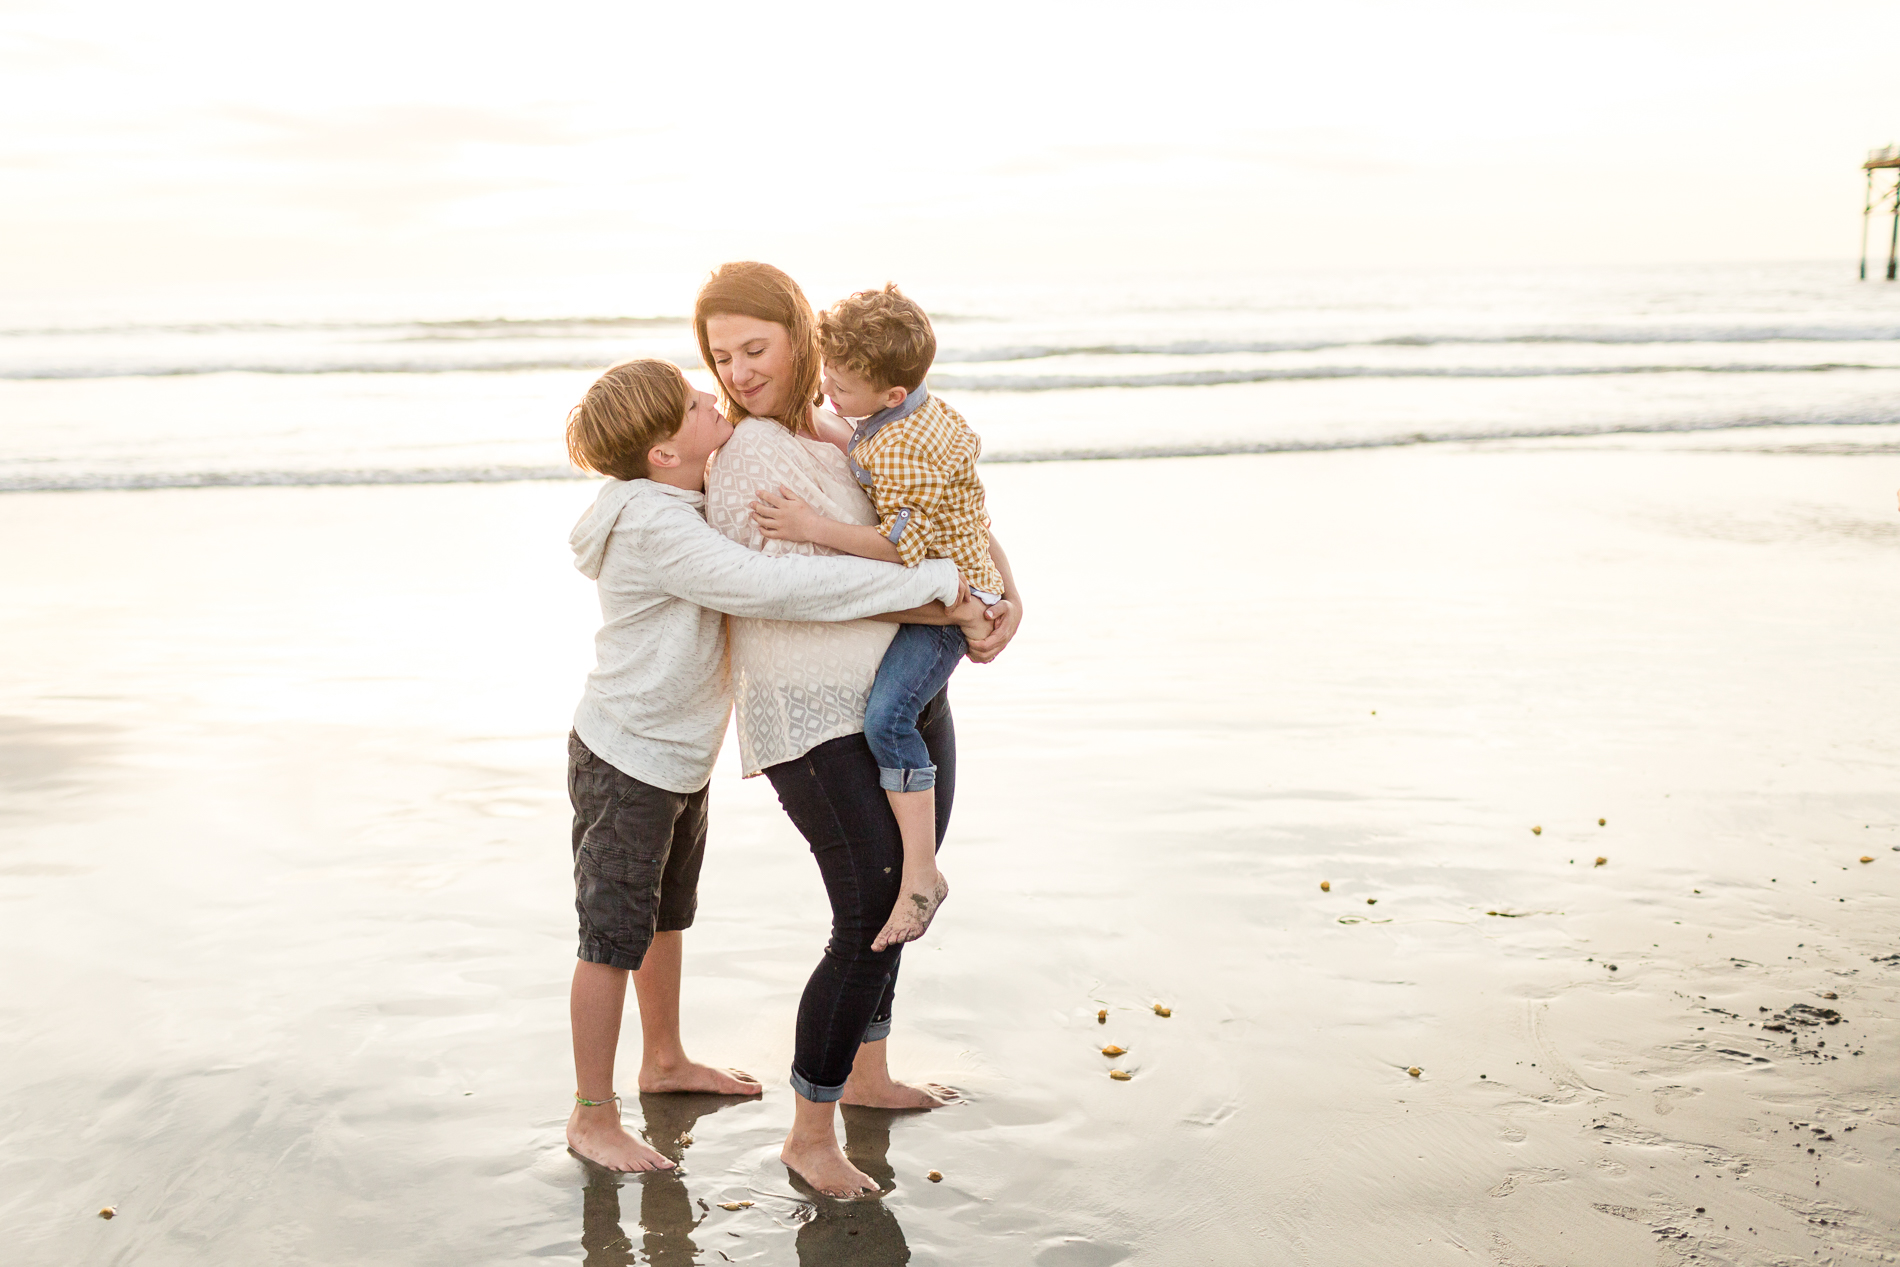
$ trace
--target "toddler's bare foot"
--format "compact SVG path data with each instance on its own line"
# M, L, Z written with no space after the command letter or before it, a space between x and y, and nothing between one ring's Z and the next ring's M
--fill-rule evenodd
M620 1120L618 1101L594 1107L576 1105L567 1126L566 1137L569 1147L577 1154L587 1160L611 1170L638 1172L673 1169L674 1163L627 1131Z
M700 1093L743 1096L759 1095L763 1091L760 1083L750 1075L736 1069L721 1069L690 1061L670 1066L651 1066L643 1064L638 1080L639 1090L643 1093Z
M814 1143L799 1143L789 1136L781 1151L781 1161L799 1177L825 1196L844 1198L881 1191L877 1183L848 1160L835 1138Z
M906 882L887 922L872 943L872 951L881 951L889 946L918 940L926 931L949 893L948 881L939 872L934 885Z
M962 1101L962 1097L954 1088L934 1083L908 1084L885 1077L880 1079L859 1079L855 1074L846 1082L841 1099L842 1104L883 1109L931 1109Z

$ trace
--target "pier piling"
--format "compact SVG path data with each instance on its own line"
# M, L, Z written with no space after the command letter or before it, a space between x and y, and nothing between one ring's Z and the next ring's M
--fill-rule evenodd
M1864 281L1867 275L1867 245L1871 217L1877 209L1884 210L1890 203L1893 217L1885 279L1894 282L1900 271L1900 145L1891 145L1871 151L1862 166L1866 176L1859 276ZM1894 186L1875 197L1876 171L1894 171Z

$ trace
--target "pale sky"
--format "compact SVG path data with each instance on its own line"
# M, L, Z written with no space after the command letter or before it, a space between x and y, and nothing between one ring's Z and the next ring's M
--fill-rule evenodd
M198 0L0 5L0 287L37 291L204 281L447 280L643 272L695 277L722 258L765 257L792 269L870 276L1486 264L1849 259L1857 248L1864 151L1900 137L1900 4L1603 2L1061 3L852 4L432 3L350 0L295 6Z

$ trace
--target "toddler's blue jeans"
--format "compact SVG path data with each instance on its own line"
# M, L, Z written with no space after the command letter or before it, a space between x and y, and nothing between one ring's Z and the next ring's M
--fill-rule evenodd
M881 661L868 698L864 735L879 768L879 785L886 791L913 792L934 789L937 772L918 727L919 712L944 689L968 648L959 626L906 625L901 626Z

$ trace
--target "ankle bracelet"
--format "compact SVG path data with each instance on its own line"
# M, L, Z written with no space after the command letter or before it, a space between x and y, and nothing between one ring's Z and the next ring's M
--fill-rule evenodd
M597 1107L620 1101L618 1094L611 1094L606 1099L598 1100L593 1100L585 1098L577 1091L574 1098L577 1105L585 1107Z

